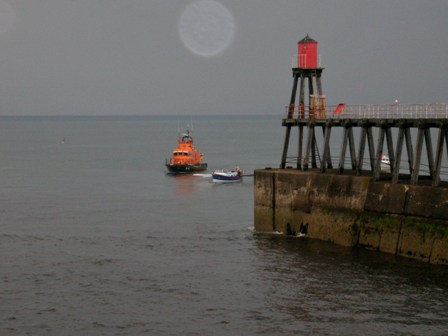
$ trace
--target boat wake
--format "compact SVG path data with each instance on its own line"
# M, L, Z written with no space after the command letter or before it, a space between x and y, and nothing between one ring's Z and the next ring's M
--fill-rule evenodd
M209 178L213 175L211 174L203 174L197 173L192 175L194 176L206 178Z

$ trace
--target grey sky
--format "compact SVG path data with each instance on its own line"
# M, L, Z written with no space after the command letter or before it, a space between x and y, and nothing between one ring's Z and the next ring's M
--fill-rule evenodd
M323 73L323 88L328 104L389 103L397 98L404 103L448 102L448 1L444 0L324 0L223 0L219 1L234 15L235 35L231 45L218 55L207 57L196 55L186 48L179 37L178 22L185 9L193 0L0 0L0 115L147 115L162 114L185 115L210 114L282 114L284 105L288 105L292 83L290 58L296 51L296 43L307 34L319 42L319 52L325 69Z

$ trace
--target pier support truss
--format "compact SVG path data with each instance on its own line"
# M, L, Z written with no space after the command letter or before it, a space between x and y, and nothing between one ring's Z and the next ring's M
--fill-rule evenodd
M298 118L294 118L294 112L296 107L290 104L287 108L287 116L283 120L282 125L286 127L286 133L285 140L280 168L293 168L286 163L295 162L295 169L306 170L310 168L318 168L322 174L329 169L333 169L333 163L337 164L336 168L339 174L344 174L347 167L358 175L370 174L374 180L390 179L392 183L406 182L412 184L418 184L421 177L429 178L434 186L438 186L441 181L443 153L448 157L448 105L444 104L430 105L404 105L400 104L386 105L345 106L342 113L325 116L325 112L319 114L325 118L318 119L314 118L314 114L303 113L303 106L297 106ZM288 150L291 127L297 127L298 131L297 155L293 157L288 157ZM339 156L332 159L331 149L339 149ZM338 138L332 137L332 132L334 128L339 128ZM432 140L433 135L437 135L435 153ZM383 159L386 152L389 164L385 164ZM422 159L427 169L422 173ZM330 106L327 110L332 111Z

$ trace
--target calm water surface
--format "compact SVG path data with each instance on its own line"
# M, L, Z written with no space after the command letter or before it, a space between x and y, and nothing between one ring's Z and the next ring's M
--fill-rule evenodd
M176 144L176 133L192 121L171 117L156 117L50 118L0 118L0 305L0 335L448 335L448 268L426 264L368 251L344 248L310 239L256 235L253 231L253 177L245 177L242 183L227 185L213 185L209 177L193 176L173 177L165 174L164 162ZM193 134L196 146L205 153L210 170L240 165L250 175L255 168L278 167L284 134L278 117L194 117Z

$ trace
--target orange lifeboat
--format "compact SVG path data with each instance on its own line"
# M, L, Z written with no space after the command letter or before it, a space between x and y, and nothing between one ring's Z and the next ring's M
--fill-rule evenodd
M167 168L169 173L173 174L188 173L192 173L207 170L207 163L202 162L204 157L205 156L195 148L193 144L193 139L190 134L189 130L187 129L186 133L182 134L178 139L178 146L173 150L171 158L166 160L165 164Z

